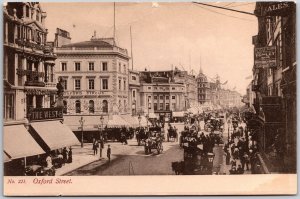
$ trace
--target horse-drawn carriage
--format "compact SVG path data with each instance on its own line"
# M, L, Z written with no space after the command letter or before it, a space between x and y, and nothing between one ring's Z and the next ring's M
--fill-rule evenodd
M108 140L113 141L118 141L122 142L126 139L132 139L134 135L134 133L133 129L119 128L105 128L103 133L104 135L104 139L106 143Z
M171 126L170 127L168 130L167 136L167 140L169 143L170 140L175 141L179 140L178 139L178 137L177 130Z
M149 134L149 132L144 129L146 128L141 127L139 128L138 129L136 133L136 137L138 145L139 146L142 144L144 144L144 141L148 138Z
M149 136L145 141L144 150L145 148L145 155L150 154L152 149L156 149L158 154L162 153L163 149L163 145L162 144L163 140L163 136L162 132L152 131Z

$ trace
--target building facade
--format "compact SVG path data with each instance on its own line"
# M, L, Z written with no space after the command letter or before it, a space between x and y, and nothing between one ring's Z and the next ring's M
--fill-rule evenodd
M63 108L58 106L59 102L59 96L63 96L62 91L56 83L54 73L54 66L56 57L51 46L47 45L47 30L45 26L46 13L41 8L40 4L35 2L26 3L22 2L8 2L3 8L4 55L3 70L4 92L4 126L3 135L4 145L3 150L4 158L4 175L24 175L25 167L43 160L44 156L54 150L76 144L78 141L72 132L60 122L63 120ZM58 137L64 138L59 141Z
M129 57L126 49L116 46L113 38L97 38L95 34L89 41L87 41L76 43L71 43L69 33L58 28L55 37L55 46L54 51L57 55L56 66L55 71L57 75L57 78L61 78L64 83L65 95L64 100L65 110L65 114L70 115L89 115L100 114L104 115L115 114L125 114L131 112L131 107L129 104L128 94L129 90L129 73L128 66Z
M296 172L296 52L295 36L296 18L295 3L291 2L256 2L255 13L258 19L258 34L253 37L253 44L255 48L267 48L273 47L275 50L275 59L272 65L263 66L254 64L253 71L252 91L255 93L253 102L256 112L256 118L259 128L255 129L258 144L265 162L269 167L265 168L271 172Z

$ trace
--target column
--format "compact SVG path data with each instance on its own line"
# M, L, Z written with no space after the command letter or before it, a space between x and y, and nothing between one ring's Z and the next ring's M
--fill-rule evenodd
M36 108L36 97L37 96L33 95L32 102L32 107L35 108Z
M18 37L18 29L17 31L18 25L15 24L14 27L14 44L15 42Z
M47 95L43 96L42 97L42 108L46 107L45 102L45 96Z
M5 43L8 43L8 22L6 22L5 25Z
M43 63L41 60L38 64L38 72L43 72ZM43 79L43 77L38 77L38 81L41 82L43 82L44 77Z
M17 68L19 68L18 63L18 53L15 53L14 68L15 73L14 74L14 85L18 85L18 79L19 79L17 74L16 73Z
M22 18L26 18L26 5L23 5L23 14Z
M22 60L22 64L21 68L22 70L26 70L26 67L27 61L26 57L23 57ZM22 76L22 85L24 85L26 80L26 75Z

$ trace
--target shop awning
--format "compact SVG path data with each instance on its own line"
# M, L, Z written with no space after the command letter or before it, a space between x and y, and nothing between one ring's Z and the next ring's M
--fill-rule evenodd
M10 159L24 158L22 157L32 156L45 153L45 152L38 144L23 125L13 125L11 126L4 126L4 137L3 135L4 141L3 139L4 147L4 151L12 158Z
M36 132L43 140L51 150L53 150L57 149L74 145L80 144L78 140L70 128L58 121L49 121L45 122L36 122L31 124L31 125Z
M101 123L100 119L101 115L86 115L82 116L78 115L65 115L64 118L64 124L68 126L72 131L81 131L79 120L81 120L81 117L83 117L84 122L83 126L83 130L86 131L99 131L98 126L102 124ZM108 116L103 116L104 120L103 121L104 128L108 122Z
M139 122L138 116L136 116L134 117L137 122L141 127L145 127L150 124L150 123L145 116L140 116L140 120Z
M129 123L131 127L138 127L139 124L138 123L134 117L130 115L123 115L121 116L123 120L124 120L128 123Z
M108 120L107 126L110 127L121 127L125 126L126 127L130 127L131 125L123 119L122 120L121 116L117 115L111 115L113 116L109 119L111 120Z
M172 115L174 117L184 117L184 112L183 111L181 112L173 112Z
M149 113L149 118L152 119L158 119L159 118L157 114L153 113Z
M3 153L3 159L4 163L9 162L11 161L10 157L4 152Z

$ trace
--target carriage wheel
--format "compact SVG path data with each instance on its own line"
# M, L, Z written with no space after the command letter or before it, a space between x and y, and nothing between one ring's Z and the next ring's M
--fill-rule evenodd
M136 140L138 141L138 146L140 146L140 139Z

